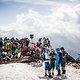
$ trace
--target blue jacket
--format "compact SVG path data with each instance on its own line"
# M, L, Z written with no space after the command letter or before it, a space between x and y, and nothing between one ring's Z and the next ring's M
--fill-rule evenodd
M62 61L62 53L58 52L60 53L56 53L55 57L56 59L56 69L59 70L60 70L60 65Z

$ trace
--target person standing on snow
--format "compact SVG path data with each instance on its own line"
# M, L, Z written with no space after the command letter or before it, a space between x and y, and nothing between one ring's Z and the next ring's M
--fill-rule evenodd
M62 53L61 53L59 48L57 48L56 51L56 56L55 54L56 62L56 69L58 72L57 76L60 76L61 74L60 66L62 61Z
M48 77L53 78L51 75L51 70L50 57L50 52L48 48L45 53L45 62L44 60L45 64L45 76L50 76ZM47 73L48 71L48 75Z
M55 64L55 57L56 53L55 55L55 50L52 49L50 55L50 60L51 68L52 72L51 70L53 76L54 76L54 72Z
M62 70L62 74L66 74L65 66L66 64L66 58L68 54L65 50L64 47L61 47L61 52L63 57L62 58L61 66Z

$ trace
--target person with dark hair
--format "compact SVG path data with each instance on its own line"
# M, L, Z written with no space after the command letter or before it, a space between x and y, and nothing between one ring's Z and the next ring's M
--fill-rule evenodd
M44 36L43 41L43 45L46 46L47 46L47 40Z
M17 42L15 43L16 45L15 49L13 53L15 58L18 58L18 54L20 50L20 47L19 47Z
M47 46L50 47L50 42L49 38L45 39L47 40Z
M41 47L42 43L42 38L40 38L37 43L37 47Z
M65 50L64 47L61 47L61 52L63 57L62 58L61 66L62 68L62 74L66 74L65 66L66 64L66 58L68 54Z
M52 49L50 55L50 60L51 68L52 72L51 70L52 74L53 77L54 75L55 61L56 59L55 58L55 50Z
M22 43L20 48L21 56L22 57L26 55L25 52L25 48L23 44Z

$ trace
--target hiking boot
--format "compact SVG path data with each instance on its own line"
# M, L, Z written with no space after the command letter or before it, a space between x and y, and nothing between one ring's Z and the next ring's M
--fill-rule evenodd
M59 69L58 72L57 76L61 76L61 71Z
M62 74L66 74L66 70L64 70L63 69Z
M50 75L47 77L52 78L54 77Z
M52 73L53 78L54 77L54 73Z
M48 76L46 73L45 76Z

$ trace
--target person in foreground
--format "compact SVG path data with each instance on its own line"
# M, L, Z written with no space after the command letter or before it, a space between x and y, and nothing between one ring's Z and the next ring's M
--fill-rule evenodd
M56 51L56 58L55 56L56 60L56 69L58 72L57 76L60 76L61 74L60 66L62 61L62 53L60 52L60 48L57 48Z
M61 52L63 57L62 58L61 66L62 70L62 74L65 75L66 73L65 67L66 65L66 58L68 54L65 50L64 47L61 47Z
M50 57L50 52L48 48L45 53L45 76L47 76L51 78L53 78L51 75L51 70Z

